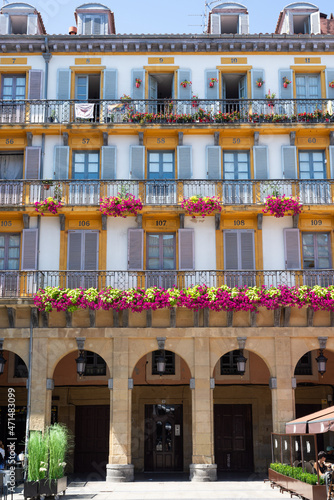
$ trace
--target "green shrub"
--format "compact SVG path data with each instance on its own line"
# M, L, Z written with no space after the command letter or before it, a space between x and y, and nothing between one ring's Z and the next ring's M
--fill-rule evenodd
M287 465L279 463L271 463L269 467L273 470L283 475L294 478L306 483L313 485L317 484L318 480L317 474L311 474L303 471L302 467L294 467ZM324 484L324 479L320 476L320 484Z

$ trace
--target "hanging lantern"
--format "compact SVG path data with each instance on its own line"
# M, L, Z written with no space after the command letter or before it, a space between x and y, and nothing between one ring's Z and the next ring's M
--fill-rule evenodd
M77 372L80 377L85 374L86 362L85 352L84 350L80 350L79 352L79 356L80 357L76 358L77 368Z
M320 349L319 355L316 359L318 367L318 371L321 375L322 377L326 370L326 365L328 358L326 358L323 354L323 349Z
M243 356L243 349L241 349L240 352L239 356L237 358L237 369L238 373L242 376L244 375L246 368L246 364L247 360L248 359Z
M157 372L158 372L160 376L164 374L166 369L166 365L165 352L164 350L161 350L159 357L158 355L157 364Z

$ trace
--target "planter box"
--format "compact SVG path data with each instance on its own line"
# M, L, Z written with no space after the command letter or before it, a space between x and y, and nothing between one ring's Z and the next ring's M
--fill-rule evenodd
M280 486L285 489L295 493L301 496L310 500L326 500L326 485L311 485L303 482L296 479L285 476L269 468L268 472L269 480Z
M39 494L39 482L30 481L26 481L25 483L24 481L24 488L23 495L24 493L24 498L33 498L38 496Z
M67 486L67 477L62 477L62 478L50 480L49 479L45 479L40 481L39 494L42 495L48 496L53 495L57 495L66 490Z

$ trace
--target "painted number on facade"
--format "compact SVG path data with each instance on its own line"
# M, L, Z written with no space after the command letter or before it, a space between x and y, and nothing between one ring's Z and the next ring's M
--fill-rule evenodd
M312 144L316 143L316 138L308 138L308 143L314 143Z
M84 221L79 221L79 227L89 227L90 225L90 221L86 221L82 220Z
M12 221L10 221L2 220L0 226L3 227L11 227L12 225Z
M233 64L238 63L238 59L236 58L231 58L231 63L235 63Z
M245 225L245 221L243 220L234 220L234 226L243 226Z
M311 61L311 59L310 58L306 58L304 59L305 63L310 63Z
M233 144L240 144L241 140L240 138L233 138Z
M14 139L6 138L5 143L6 144L14 144Z
M165 144L165 138L157 138L157 144Z
M163 227L161 226L166 226L166 222L168 221L165 220L157 220L156 222L156 226Z
M321 226L322 224L322 220L311 220L311 225L314 226Z
M90 140L89 138L86 138L82 139L82 144L89 144Z

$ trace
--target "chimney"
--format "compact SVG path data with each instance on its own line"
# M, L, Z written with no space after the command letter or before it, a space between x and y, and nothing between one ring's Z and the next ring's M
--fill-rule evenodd
M70 27L69 28L69 35L76 35L77 33L77 28L73 26L72 26Z

